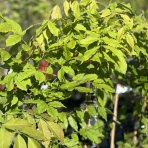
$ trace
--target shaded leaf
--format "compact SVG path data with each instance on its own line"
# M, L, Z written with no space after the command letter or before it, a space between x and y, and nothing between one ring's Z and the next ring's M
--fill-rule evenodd
M98 107L98 112L101 117L107 121L107 113L105 108L103 107Z

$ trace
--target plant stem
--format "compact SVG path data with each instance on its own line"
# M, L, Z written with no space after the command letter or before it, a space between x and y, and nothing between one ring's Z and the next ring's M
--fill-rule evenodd
M115 146L115 137L116 125L117 117L118 109L118 105L119 95L117 92L114 97L114 105L113 118L113 125L112 123L113 126L111 132L111 143L110 148L114 148Z

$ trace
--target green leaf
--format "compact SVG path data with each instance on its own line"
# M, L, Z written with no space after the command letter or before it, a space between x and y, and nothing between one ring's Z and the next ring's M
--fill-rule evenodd
M79 143L77 134L74 134L74 133L70 136L73 138L66 138L64 139L64 143L68 148L72 148L70 147L75 148L79 148L77 144Z
M105 106L107 102L107 98L106 94L103 93L103 98L102 96L98 96L98 101L101 107L105 107Z
M90 105L88 106L87 107L88 113L93 117L97 115L96 109L95 106Z
M41 148L41 146L37 141L33 139L28 137L28 148Z
M6 60L10 59L11 55L10 56L9 52L4 49L1 49L0 47L0 50L1 62L8 61Z
M107 121L107 113L105 108L103 107L98 107L98 112L101 117Z
M76 120L72 117L74 116L70 116L68 119L70 125L74 130L78 131L78 126Z
M40 82L39 83L39 84L45 81L46 80L45 76L42 72L38 71L36 71L34 75L35 75L35 79Z
M8 24L9 23L11 26L11 30L9 30L17 34L21 35L22 33L22 29L20 25L16 22L14 20L8 19L6 20Z
M6 22L2 23L0 23L0 32L7 33L7 32L11 32L16 33L21 35L22 33L22 29L20 25L14 21L9 19L7 19Z
M89 59L97 52L98 48L99 47L95 47L91 49L86 51L84 54L82 61L87 61Z
M86 31L87 29L81 24L77 24L74 29L77 31Z
M114 63L116 62L109 56L110 55L105 52L103 52L104 58L108 61Z
M85 74L83 73L79 74L78 74L73 77L74 82L75 81L79 81L83 79Z
M127 70L127 64L124 53L120 50L114 47L110 46L104 46L105 48L109 50L115 55L116 55L116 56L118 59L117 64L115 65L117 70L122 73L125 74Z
M0 32L5 33L6 33L12 30L11 24L7 22L3 22L5 23L0 23Z
M35 71L27 70L25 71L27 72L22 72L18 73L18 74L15 78L15 82L18 88L22 90L26 90L27 92L27 85L29 86L33 85L31 83L31 80L26 78L32 77L30 76L35 73L33 72Z
M54 107L55 108L66 107L60 102L56 101L52 101L51 103L50 101L48 105Z
M21 75L22 79L21 80L25 79L33 74L34 74L34 73L36 70L34 66L32 64L28 63L23 67L23 71L26 72L28 73L25 73L21 74L25 76L23 78Z
M74 39L72 39L68 42L67 47L71 49L74 49L76 45L76 41ZM69 52L70 54L73 54ZM68 51L67 51L68 52Z
M59 34L59 30L53 22L49 21L48 24L48 28L50 31L54 36L58 36Z
M121 29L120 28L117 34L117 39L119 42L122 38L125 32L125 30L123 26Z
M21 81L21 82L17 79L15 79L15 82L17 86L19 89L27 91L27 85L30 86L32 85L30 79Z
M88 74L84 76L83 79L84 82L87 82L96 80L98 77L96 74Z
M22 136L18 134L15 140L13 148L27 148L26 142L25 141Z
M144 83L144 86L145 90L148 90L148 83Z
M0 147L3 148L9 148L12 142L14 135L14 133L12 132L7 131L5 128L1 127L0 132Z
M14 88L14 79L16 75L16 73L12 72L14 73L11 73L5 76L4 80L3 81L4 84L6 84L7 90L10 91Z
M77 87L74 89L79 91L79 92L92 93L93 92L92 89L85 87Z
M75 75L75 73L73 69L69 66L63 66L62 68L64 72L73 76Z
M39 114L40 114L46 111L47 109L47 104L43 101L39 101L37 104L37 110Z
M62 81L65 79L64 76L64 71L62 67L58 72L58 78L61 82Z
M64 134L62 128L56 123L50 121L48 122L47 123L49 128L55 135L58 139L59 140L60 140L62 144L64 141Z
M110 15L111 15L111 11L108 9L106 9L102 11L101 17L104 18L102 17L106 17Z
M102 89L108 92L114 93L115 89L114 91L114 87L113 89L110 85L105 84L101 84L93 82L93 86L94 86L99 89L102 90Z
M121 73L126 74L127 68L127 64L126 60L121 53L120 55L119 53L118 57L119 61L118 62L118 66L119 70Z
M111 38L105 37L103 37L102 40L103 40L105 44L110 45L106 47L106 46L104 46L105 48L109 47L113 47L112 48L114 47L115 48L122 46L118 43L120 42L116 40ZM115 50L116 49L114 49L114 50Z
M30 46L26 44L22 44L22 49L25 51L31 51L31 47Z
M53 74L53 70L51 66L48 66L47 71L46 73L51 74Z
M80 3L81 6L85 6L89 5L91 1L89 0L81 0Z
M133 37L129 34L127 34L126 37L127 42L132 49L134 48L134 41Z
M6 40L6 46L12 46L16 44L21 41L21 36L17 34L12 34L11 36L10 34Z
M62 89L66 89L70 91L74 89L76 89L74 88L80 84L77 82L68 82L66 83L61 85L60 88Z
M77 1L73 1L71 5L70 6L70 7L73 12L75 17L78 18L80 17L80 12L79 3Z
M95 36L89 36L84 39L80 40L80 44L83 45L89 45L99 40L99 38Z
M12 106L16 104L17 104L18 100L17 96L13 96L13 98L11 102L11 106Z
M58 116L58 112L56 108L49 106L48 105L47 112L50 117L52 117L52 119L56 121Z
M122 18L124 23L131 29L133 28L133 19L128 16L129 15L124 14L120 14L121 18Z

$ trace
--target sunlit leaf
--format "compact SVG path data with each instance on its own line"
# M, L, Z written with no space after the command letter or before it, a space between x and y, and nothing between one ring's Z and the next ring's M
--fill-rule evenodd
M6 41L6 46L11 46L16 44L21 41L21 36L17 34L12 34L11 36L10 34Z
M35 140L31 138L28 138L28 148L41 148L41 145Z
M0 147L3 148L9 148L11 144L13 139L14 133L6 130L5 128L1 127L0 132Z
M64 141L64 134L62 128L56 123L50 121L46 122L48 123L48 126L52 133L53 132L55 135L61 142L62 144Z
M52 19L58 19L62 17L61 15L61 11L59 6L57 5L53 8L51 16Z
M27 148L26 142L25 141L22 136L18 134L15 140L13 148Z
M78 131L78 126L76 120L72 117L74 116L70 116L68 119L69 123L70 123L71 127L77 131Z

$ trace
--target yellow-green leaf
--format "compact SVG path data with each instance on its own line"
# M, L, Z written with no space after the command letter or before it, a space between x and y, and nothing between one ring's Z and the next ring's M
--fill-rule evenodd
M133 37L129 34L127 34L126 37L127 42L132 49L133 49L134 45L134 41Z
M18 134L16 139L15 140L13 148L27 148L26 142L25 141L22 136Z
M33 139L28 137L28 148L41 148L41 146L37 141Z
M67 0L65 0L63 5L64 7L64 11L66 16L68 16L68 12L70 8L70 6Z
M14 134L14 133L7 131L5 128L1 127L0 132L0 147L3 148L9 148L11 144Z
M106 17L110 15L111 15L111 11L108 9L106 9L102 11L101 17Z
M11 57L11 56L8 51L4 50L6 49L1 49L0 47L0 50L1 62L6 61Z
M64 133L61 127L56 123L50 121L46 122L48 123L48 126L50 130L54 133L58 140L60 140L62 144L64 141Z
M9 35L9 36L6 40L6 46L11 46L16 44L21 41L21 36L17 34L11 34L13 35Z
M62 17L60 8L57 4L53 9L52 11L51 18L52 19L58 19Z
M92 43L94 43L94 42L99 40L99 38L95 36L89 36L84 39L80 40L80 44L83 45L88 45Z
M42 133L43 133L45 138L49 141L50 141L51 133L48 128L47 123L42 119L40 119L40 121L38 125L40 131L42 131Z
M21 128L31 126L31 125L27 120L18 118L13 118L7 121L7 122L3 124L4 127L11 130L20 130Z
M58 36L59 34L59 30L53 22L49 21L48 24L48 28L51 33L55 36Z

